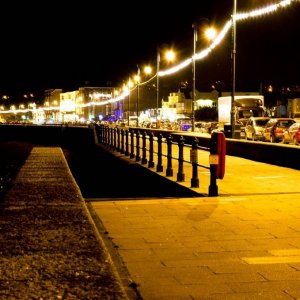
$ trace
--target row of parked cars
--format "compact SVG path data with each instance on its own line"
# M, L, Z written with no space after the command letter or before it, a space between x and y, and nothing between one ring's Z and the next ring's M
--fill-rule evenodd
M296 145L300 145L300 122L297 122L295 119L286 117L277 118L263 117L250 117L244 127L245 138L250 140L257 141L263 141L275 143L275 142L292 143Z

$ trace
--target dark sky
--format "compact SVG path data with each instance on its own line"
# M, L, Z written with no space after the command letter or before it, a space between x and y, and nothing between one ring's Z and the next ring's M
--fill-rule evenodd
M104 86L110 81L113 86L119 86L132 73L136 71L136 64L152 63L155 67L156 48L165 45L171 46L178 51L178 62L192 54L193 40L192 22L206 18L221 29L232 12L233 1L193 1L187 0L178 5L171 1L151 1L136 3L125 1L119 3L111 1L75 1L68 4L52 1L30 2L6 5L2 4L0 21L1 39L0 74L0 93L25 93L54 88L61 88L66 91L75 89L86 84L92 86ZM296 3L279 13L237 24L237 43L236 66L237 88L249 89L258 88L260 81L300 84L300 45L299 41L300 35L300 4ZM224 82L225 88L230 89L231 42L229 33L223 42L205 61L197 62L197 80L199 88L204 89L214 81ZM238 0L238 10L257 7L278 1L257 0L247 1ZM191 72L188 68L179 80L191 79Z

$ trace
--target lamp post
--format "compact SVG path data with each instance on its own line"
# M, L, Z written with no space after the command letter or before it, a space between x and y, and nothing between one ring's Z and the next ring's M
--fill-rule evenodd
M123 87L122 88L123 92L127 92L128 90L128 88L126 84L124 83L123 82ZM125 110L125 102L123 98L123 118L124 120Z
M118 119L122 119L123 118L124 104L124 100L123 98L122 102L118 103L118 114L117 112L116 116ZM119 94L119 90L115 88L112 89L112 94L115 99Z
M131 124L129 124L130 122L130 96L131 88L133 87L133 83L130 79L129 77L128 86L128 91L129 89L128 94L128 126Z
M235 116L234 102L235 94L235 73L236 65L235 67L236 47L236 16L237 0L234 0L233 6L232 21L232 47L231 60L232 66L231 64L232 81L231 100L231 137L234 138L235 136Z
M140 75L140 69L138 65L137 66L137 74L134 79L135 79L135 81L137 85L137 92L136 109L137 121L136 125L138 128L139 124L139 91Z
M193 133L195 130L195 100L196 94L196 62L195 64L196 58L197 36L197 28L200 26L196 23L192 24L193 30L193 47L192 66L192 78L193 76L192 83L192 127L191 129ZM205 31L205 36L207 40L211 40L215 37L216 33L215 29L211 27L207 27ZM207 19L203 18L203 20L208 21Z
M156 93L157 97L156 102L156 126L158 129L158 116L159 98L159 80L160 62L160 51L158 47L157 49L157 71L156 78L157 76L156 89ZM164 53L165 59L166 61L170 62L174 60L175 58L175 52L171 49L172 50L168 50Z
M195 130L195 113L194 109L195 103L195 80L195 71L196 67L195 62L196 46L197 38L197 26L195 23L191 26L193 26L193 47L192 66L192 74L193 78L192 87L192 129L191 129L193 133Z
M160 51L158 47L157 50L157 65L156 82L156 128L158 128L158 114L159 98L159 78L160 62Z
M128 126L130 126L129 121L130 123L130 89L129 87L128 96Z

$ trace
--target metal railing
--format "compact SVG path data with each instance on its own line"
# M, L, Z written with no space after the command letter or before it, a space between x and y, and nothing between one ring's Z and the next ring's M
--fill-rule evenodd
M144 130L140 128L127 128L110 127L107 125L96 125L95 130L98 143L104 146L109 150L116 151L145 166L145 165L150 169L156 168L156 172L163 173L165 167L165 176L170 178L174 176L174 166L177 170L176 181L182 184L187 182L185 181L189 174L190 182L190 188L196 189L200 187L200 180L198 174L200 169L209 170L210 178L208 189L208 196L218 196L218 190L216 174L213 172L214 168L209 162L210 147L200 146L198 140L195 136L190 144L185 143L185 138L181 136L174 141L173 133L165 131L163 132L152 130ZM203 152L207 153L207 164L199 163L201 155L201 161L204 161L203 156Z

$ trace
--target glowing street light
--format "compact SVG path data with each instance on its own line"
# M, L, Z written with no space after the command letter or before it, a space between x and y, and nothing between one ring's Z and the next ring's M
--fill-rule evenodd
M150 75L152 73L152 69L151 66L145 66L144 68L144 72L146 75Z
M170 50L168 50L165 55L166 60L170 62L170 61L174 61L175 57L175 55L174 51Z
M4 95L0 98L3 100L8 100L9 98L9 96L8 95Z

